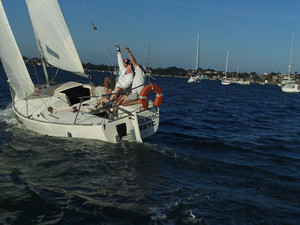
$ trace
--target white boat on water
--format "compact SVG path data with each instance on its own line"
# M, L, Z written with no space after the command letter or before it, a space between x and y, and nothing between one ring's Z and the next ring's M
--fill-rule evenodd
M198 74L196 73L198 73L199 65L199 52L200 38L200 34L198 33L197 45L196 62L195 72L194 73L196 74L192 74L190 78L188 79L188 83L191 84L199 84L203 78L204 77Z
M294 32L292 32L291 48L290 53L290 59L288 73L288 78L282 82L281 86L281 90L284 92L291 93L299 93L300 91L300 84L296 82L296 80L292 78L291 79L291 74L292 56L293 45L294 37Z
M62 137L70 137L92 139L96 139L113 143L117 143L123 139L139 141L156 133L159 125L159 107L162 103L163 95L162 91L158 85L149 84L141 91L140 98L140 104L128 106L113 106L109 103L106 108L96 109L91 109L93 105L97 102L104 91L102 86L95 87L88 79L87 84L70 81L62 84L52 84L49 80L46 67L46 62L59 69L71 72L80 75L89 79L91 77L85 73L57 0L39 1L41 0L26 0L27 5L36 39L41 57L46 80L44 85L34 85L23 60L8 21L1 0L0 3L0 57L10 85L12 100L12 107L15 113L22 123L30 130L46 135ZM149 93L153 90L157 93L155 101L148 100Z
M188 79L188 83L191 83L189 84L194 83L200 83L201 80L200 80L199 76L192 76Z
M222 78L221 84L225 85L229 85L233 83L232 82L230 79L226 78L224 78L223 80Z
M300 84L298 83L293 79L290 79L286 80L284 84L281 87L281 88L283 92L292 93L299 93L300 91Z
M232 84L232 79L228 78L227 75L228 63L229 51L227 51L226 64L225 71L225 75L223 79L221 80L221 84L224 85L228 85Z
M249 79L239 79L236 83L236 84L245 85L250 85L250 83L251 83Z
M228 85L232 84L232 83L231 79L225 78L221 80L221 84L224 85Z

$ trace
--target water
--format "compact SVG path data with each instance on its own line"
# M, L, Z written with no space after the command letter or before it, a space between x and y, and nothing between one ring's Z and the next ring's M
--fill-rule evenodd
M300 95L283 93L278 86L253 84L244 86L237 85L223 86L217 81L204 81L199 85L188 84L186 79L177 78L157 77L155 82L161 86L165 93L165 97L161 110L160 126L158 132L143 143L123 142L119 144L112 144L96 141L43 136L27 130L18 122L11 109L9 92L4 81L4 75L1 69L0 80L0 137L0 224L197 224L300 224L300 133ZM102 81L104 74L95 72L96 80Z

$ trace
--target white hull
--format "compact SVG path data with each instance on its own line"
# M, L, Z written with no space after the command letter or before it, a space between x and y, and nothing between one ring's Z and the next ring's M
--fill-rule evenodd
M281 88L283 92L292 93L299 93L300 91L300 84L294 83L287 83L285 84L281 87Z
M240 80L236 82L236 84L245 85L250 85L251 82L248 80Z
M88 108L87 104L91 105L91 99L82 103L83 104L78 103L71 105L67 104L69 101L68 96L61 92L47 97L45 94L48 88L46 88L39 93L43 99L42 101L37 95L28 98L28 101L24 100L16 100L13 106L14 112L20 120L28 129L45 135L61 137L69 137L91 139L95 139L113 143L117 143L122 139L133 140L141 142L145 138L155 134L159 125L159 107L154 107L151 103L149 109L140 109L138 104L136 105L126 107L122 106L110 114L103 116L92 114ZM53 112L49 112L47 108L51 105L53 108ZM80 111L73 111L73 107L80 108Z
M193 84L191 83L199 84L200 82L200 80L194 77L190 77L192 78L189 78L188 83Z
M122 119L117 120L105 125L84 125L51 123L47 122L38 121L33 119L27 118L15 111L16 114L20 120L28 129L41 134L46 135L60 137L68 137L100 140L113 143L119 143L122 137L128 140L133 140L141 142L145 138L146 138L155 134L158 128L159 124L159 109L154 107L152 109L141 112L137 114L137 119L129 118L129 116ZM121 125L122 123L125 128L123 136L118 133L117 126ZM155 119L148 120L150 117Z
M224 78L221 82L222 85L228 85L232 84L231 80L225 79Z
M188 83L195 83L199 84L201 81L202 80L206 79L202 76L198 75L197 76L193 76L188 79Z

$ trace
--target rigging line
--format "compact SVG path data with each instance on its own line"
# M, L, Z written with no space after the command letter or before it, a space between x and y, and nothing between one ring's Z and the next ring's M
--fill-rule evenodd
M58 67L55 74L51 79L50 82L53 82L57 75L59 71Z
M35 64L33 64L34 69L37 81L37 84L40 84L38 77L38 75Z
M85 6L85 8L86 10L93 27L93 30L97 39L99 45L104 49L104 54L103 52L105 60L108 65L109 63L107 63L107 59L109 59L110 63L111 66L113 67L113 64L111 59L106 48L103 40L102 40L97 28L94 23L90 14L86 3L85 0L82 0ZM108 67L109 71L109 73L110 73L112 77L115 71L113 73L110 68L110 67ZM121 88L124 90L124 89L122 86Z
M40 95L36 89L35 90L36 94L38 95L47 108L48 108L48 106Z
M106 48L103 40L102 40L97 28L95 25L93 20L88 9L87 5L85 0L82 0L84 5L89 18L93 28L94 33L98 42L98 45L104 49L104 54L103 52L105 60L108 65L113 66L112 60L111 59ZM112 73L112 72L109 67L109 72ZM108 62L107 63L107 58L110 61Z
M56 110L53 114L62 112L73 111L73 109L66 109L62 110Z

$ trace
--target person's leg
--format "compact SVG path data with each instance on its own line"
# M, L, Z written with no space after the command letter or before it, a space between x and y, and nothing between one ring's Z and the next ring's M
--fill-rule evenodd
M111 81L110 77L105 77L104 80L104 92L106 95L112 93L110 91L111 85Z
M126 97L126 95L121 96L117 101L116 104L117 106L122 104L124 101Z
M123 91L123 89L118 86L117 86L112 93L112 95L110 97L110 101L111 101L115 100L118 96L117 92L118 93L122 93Z
M121 105L127 106L137 104L139 103L139 95L136 93L131 93L127 96L125 95L123 99L122 97L122 102L119 103L118 101L118 105L123 104Z

